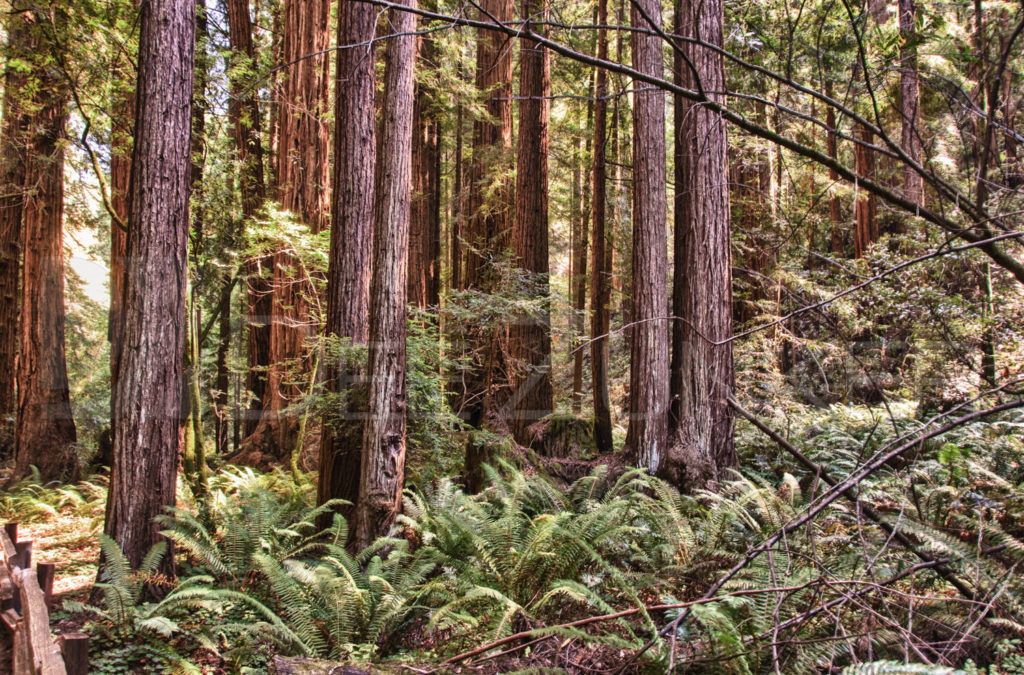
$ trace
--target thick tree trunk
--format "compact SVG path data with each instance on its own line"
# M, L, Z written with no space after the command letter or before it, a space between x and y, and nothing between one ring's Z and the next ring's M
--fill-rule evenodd
M27 86L28 76L21 68L12 67L10 59L26 54L31 48L25 14L12 13L6 21L8 65L4 74L3 121L0 130L0 461L13 454L15 422L17 411L16 362L19 340L18 323L21 300L20 290L23 210L28 116L21 108L18 101Z
M328 131L325 120L328 106L328 60L325 52L329 42L329 3L325 0L287 0L284 5L284 25L282 75L276 171L278 201L284 209L292 213L314 233L322 231L328 223L329 199ZM269 262L273 269L270 292L269 368L259 421L235 460L257 465L287 459L299 430L299 417L287 408L301 399L304 390L293 382L304 378L294 376L310 369L306 340L317 332L310 309L314 291L302 262L285 247L270 256Z
M184 346L186 265L188 227L190 107L194 51L194 0L150 0L141 6L135 138L132 163L131 200L124 300L124 342L114 424L114 465L109 484L105 531L119 546L132 566L138 566L153 543L161 538L153 518L175 503L182 351ZM161 571L173 577L173 556L167 555Z
M337 51L335 94L334 178L331 244L328 274L326 332L360 345L367 343L373 231L374 179L376 146L374 122L375 100L375 58L372 45L379 10L368 3L342 2L339 7L337 43L343 47ZM361 405L349 400L344 409L335 410L325 417L321 435L318 504L338 497L356 505L359 495L360 455L363 422ZM362 376L364 364L343 360L337 363L327 361L325 371L327 391L335 395L349 390Z
M877 201L875 195L864 190L858 190L859 193L855 202L855 219L854 242L855 257L859 258L863 256L872 243L878 240L879 233L876 215L876 205ZM869 129L863 125L857 124L857 137L859 142L855 145L855 169L858 174L872 180L875 178L875 157L873 152L863 144L870 144L873 140L873 135Z
M682 218L676 220L673 313L681 319L673 322L672 400L678 407L673 444L659 473L675 484L685 488L698 488L717 477L719 470L737 464L733 438L734 417L726 400L733 390L733 362L731 344L713 345L732 336L732 319L729 201L726 125L720 116L701 106L684 104L676 111L682 114L681 135L684 142L676 162L682 162L681 204ZM692 84L697 77L708 96L723 104L725 100L724 68L720 54L688 42L682 46L696 72L683 68L682 81ZM696 5L686 4L681 11L681 33L721 47L723 38L723 8L720 0L712 0Z
M413 190L408 269L409 302L419 308L436 307L439 303L441 224L441 124L436 108L434 87L426 81L417 81L414 108L414 131L412 152ZM432 36L424 35L419 38L419 63L429 79L437 67L437 47Z
M608 388L609 340L605 337L610 331L610 296L612 276L612 248L609 244L606 228L607 190L607 72L599 68L596 74L594 133L592 233L591 293L591 368L593 383L594 429L596 446L600 453L612 452L611 412ZM608 45L607 28L600 28L598 36L598 58L604 60L608 58ZM598 25L605 26L608 22L608 0L598 0Z
M916 19L916 0L899 0L899 23L901 38L900 54L901 60L900 82L901 102L901 146L910 158L918 162L922 161L922 147L920 133L920 100L915 23ZM923 177L907 164L903 168L904 197L922 207L925 203Z
M387 44L381 154L377 169L374 221L374 245L371 299L368 413L363 435L360 493L355 522L357 545L363 546L388 533L400 507L404 476L406 429L406 281L410 210L411 151L413 125L414 66L416 49L415 18L411 13L393 10L389 14L393 35ZM415 0L407 0L407 6L415 7Z
M660 468L666 452L669 394L668 322L664 318L668 307L667 284L665 100L663 91L639 87L634 95L633 140L633 188L632 313L631 320L637 323L632 331L629 402L629 423L625 450L629 459L653 473ZM643 73L661 78L663 74L661 39L654 35L633 32L633 67ZM651 28L641 11L660 29L662 10L660 0L638 0L631 9L633 27Z
M547 51L533 39L520 38L519 123L513 249L517 266L535 278L537 284L534 288L541 300L541 308L537 314L517 318L510 331L510 350L513 361L513 392L509 404L510 427L517 442L528 447L531 441L529 427L554 411L553 392L550 375L551 364L550 316L548 304L548 173L550 77ZM522 0L522 16L543 21L547 14L544 0ZM530 27L543 35L544 27Z
M71 410L65 352L64 323L65 317L63 227L64 197L64 148L68 92L62 75L40 64L32 72L34 88L30 120L23 211L23 274L18 375L19 382L14 478L27 475L35 465L43 482L76 480L80 474L75 446L77 436ZM63 9L50 5L49 16L36 16L35 21L48 23L62 33L67 26ZM60 47L55 43L37 47L36 53Z

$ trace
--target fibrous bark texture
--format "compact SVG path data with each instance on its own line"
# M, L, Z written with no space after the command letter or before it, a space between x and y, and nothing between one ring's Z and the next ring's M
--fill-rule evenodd
M639 87L634 95L633 126L633 191L632 298L632 320L629 405L629 423L625 449L630 460L652 472L658 471L665 454L668 424L669 382L668 324L665 316L668 305L667 281L665 101L663 91ZM633 32L633 67L643 73L657 77L663 76L661 38L645 32ZM662 13L661 0L638 0L631 8L633 26L651 29L648 19L660 29Z
M369 3L343 2L339 5L335 91L334 186L332 201L331 247L328 272L326 332L360 345L368 340L369 297L372 253L375 153L375 61L373 43L378 11ZM343 499L353 504L358 502L362 432L362 411L351 399L325 416L321 437L318 500L321 504L331 499ZM363 375L363 365L343 358L340 362L325 361L326 388L331 395L345 392Z
M77 437L71 409L65 353L64 256L63 246L64 158L63 144L67 119L68 92L64 76L41 62L33 71L33 98L30 119L23 208L23 279L21 300L20 347L18 362L18 408L15 442L15 478L27 475L35 465L43 482L58 480L71 481L79 477L79 464L74 445ZM34 15L34 22L45 22L56 31L66 30L66 17L61 6L50 4L47 15ZM57 43L45 44L46 49L59 49Z
M190 99L193 87L194 31L194 0L150 0L142 5L136 97L136 131L132 162L131 205L126 261L123 346L114 425L114 465L109 484L105 532L114 539L133 567L138 566L149 549L161 536L153 518L175 503L175 480L178 457L178 425L185 330L185 302L190 164ZM173 574L173 556L166 556L163 572Z
M518 317L511 327L509 343L513 366L513 388L508 405L509 425L517 442L530 446L530 426L554 411L553 392L550 375L551 362L550 317L547 301L548 289L548 169L550 76L547 50L534 40L522 37L520 52L519 136L518 143L513 251L517 266L534 279L531 289L541 298L540 309L534 314ZM523 17L543 19L546 15L544 0L522 0Z
M413 120L413 81L416 45L414 14L393 9L389 14L392 36L387 46L381 149L377 170L374 216L374 246L371 297L368 412L363 434L360 491L355 523L357 545L365 546L378 537L387 534L399 509L403 485L406 442L406 280L410 211L411 151ZM407 0L406 5L415 8L415 0Z
M14 432L17 407L16 372L16 360L18 348L18 324L21 299L20 292L22 229L28 116L19 105L19 97L26 87L28 76L24 70L12 66L12 58L24 56L31 48L27 14L12 12L6 22L8 64L4 73L4 94L2 127L0 131L0 458L6 458L13 452Z
M612 452L611 412L608 389L609 349L607 335L610 329L610 314L612 271L612 249L606 224L607 196L607 112L608 76L606 70L598 69L596 76L593 158L593 172L591 293L591 367L593 383L594 429L596 446L601 453ZM608 58L608 43L607 28L600 28L598 36L598 58L604 60ZM608 0L598 0L598 25L605 26L608 22Z
M682 163L681 199L676 203L682 212L676 221L673 314L672 394L676 416L671 447L658 473L683 488L703 487L706 482L717 477L720 469L737 464L733 438L733 415L727 401L733 386L733 363L731 343L713 344L729 338L732 333L729 190L726 127L721 117L703 106L683 103L676 113L682 115L680 130L682 141L677 161ZM698 80L709 97L720 103L725 103L724 67L719 53L686 41L682 47L690 65L683 66L682 80L691 86ZM679 14L681 34L714 45L723 45L723 10L720 0L711 0L696 4L685 3Z

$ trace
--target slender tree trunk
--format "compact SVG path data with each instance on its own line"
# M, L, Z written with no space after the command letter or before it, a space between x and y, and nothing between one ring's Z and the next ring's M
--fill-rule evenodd
M899 0L899 24L901 36L900 56L901 60L900 85L901 97L901 146L910 158L918 162L922 160L922 147L920 133L920 100L915 21L916 23L916 0ZM907 164L903 168L904 197L920 206L925 206L923 177Z
M257 92L248 75L255 66L252 26L248 0L228 0L227 4L231 55L230 86L232 95L229 103L228 112L233 134L236 156L240 166L239 177L243 222L250 222L261 207L266 196L261 135L261 117ZM247 297L247 356L246 387L253 397L245 414L244 431L246 437L254 431L259 420L266 391L267 370L270 366L269 342L270 336L271 293L268 271L264 270L264 259L252 258L244 263Z
M116 393L118 385L123 338L123 310L125 279L125 259L127 243L127 230L132 147L133 141L136 73L126 58L116 59L111 71L112 93L110 155L110 182L112 207L118 218L111 223L110 276L110 304L108 312L108 340L110 344L110 365L111 449L116 426ZM108 454L99 458L101 464L112 465L113 456ZM115 14L111 19L111 25L116 26L118 21L124 19Z
M64 144L69 92L63 75L39 63L32 71L33 83L32 111L30 116L23 210L23 274L18 371L18 405L15 444L14 478L25 476L36 466L43 482L76 480L80 473L75 447L77 436L71 409L65 353L64 322L65 318L63 227L64 199ZM61 34L67 29L65 9L50 4L47 16L36 15L32 19ZM39 58L42 51L61 48L55 42L46 45L38 44L31 57Z
M124 345L117 396L114 436L115 461L109 484L105 529L123 551L132 566L138 566L153 543L161 538L153 518L175 503L182 351L184 346L184 324L189 201L190 99L192 92L195 5L193 0L150 0L141 6L135 138L132 163L131 200L124 300ZM167 555L160 571L173 577L173 556Z
M683 148L678 160L683 166L681 189L682 219L676 221L673 313L682 319L673 322L673 399L678 401L678 415L672 446L659 474L683 488L698 488L717 477L719 470L737 464L733 438L734 417L727 400L734 382L731 343L714 345L732 336L732 314L728 172L726 128L721 116L700 105L684 105L680 107ZM705 92L720 103L725 101L724 68L720 54L688 42L682 47L695 71L683 67L682 80L691 86L698 78ZM711 0L697 5L686 4L681 11L681 35L699 38L720 48L723 43L723 7L720 0Z
M454 181L452 199L452 214L450 246L450 290L463 290L462 269L463 257L462 252L463 224L464 220L463 157L463 107L460 102L456 108L456 145L454 163Z
M326 334L349 339L353 345L365 345L369 337L368 319L372 253L375 156L375 58L373 46L378 10L368 3L342 2L339 7L337 43L343 47L337 51L335 90L334 179L331 242L328 276ZM359 496L360 460L363 426L363 407L359 400L350 400L325 417L321 437L320 469L318 483L318 504L336 498L357 504ZM325 361L326 386L328 393L337 394L348 391L353 394L365 370L364 363L343 358L340 362Z
M16 364L19 340L18 322L21 300L20 290L23 210L28 116L21 108L19 100L27 86L28 74L12 65L14 58L22 58L31 48L26 14L11 13L6 21L7 39L7 66L4 73L3 121L0 130L0 461L13 454L17 402Z
M419 39L419 61L426 76L417 82L414 107L413 166L413 192L408 271L409 301L418 308L435 307L439 304L441 218L441 124L436 107L434 88L429 81L437 67L438 50L432 35L422 35Z
M228 454L232 416L230 408L230 377L229 358L232 335L231 295L230 288L221 298L218 323L219 337L216 355L216 394L214 399L216 420L215 431L215 442L217 454L224 456Z
M632 335L630 371L629 410L630 416L625 450L629 459L653 473L660 468L666 452L669 393L668 324L664 316L668 307L667 282L665 101L663 92L638 84L634 99L633 134L633 184L632 321L636 322ZM640 72L660 78L663 74L661 39L654 35L633 32L633 67ZM660 29L662 13L661 0L638 0L631 7L632 26L650 28L648 19Z
M842 256L844 251L844 232L841 224L842 218L840 197L837 192L838 174L835 169L830 167L829 172L829 202L831 229L830 251L833 255ZM828 156L834 160L838 158L838 140L835 111L832 106L826 104L826 140ZM826 80L825 89L826 96L832 98L832 87L830 82Z
M550 373L551 365L550 314L548 303L548 173L550 76L547 50L532 39L520 38L519 124L513 249L517 265L535 278L537 296L542 300L538 314L520 317L510 330L510 350L514 365L513 394L510 404L510 427L517 442L527 447L531 442L530 426L553 412L554 404ZM544 21L547 13L544 0L522 0L522 16ZM546 32L542 26L530 27L542 35Z
M607 338L610 328L610 297L612 274L612 251L606 230L607 194L607 115L608 75L604 69L598 69L596 75L594 114L592 213L591 312L591 369L593 381L594 428L596 448L602 453L609 453L613 450L608 382L609 342ZM608 45L607 28L600 28L598 35L598 59L608 59ZM605 26L608 22L608 0L598 0L598 25Z
M463 282L465 288L492 291L498 280L494 265L510 246L510 150L512 138L512 44L501 32L482 28L477 31L476 85L479 92L487 92L484 115L475 120L472 159L468 177L468 187L465 260ZM467 347L473 361L468 373L460 407L463 415L472 426L479 426L499 413L495 402L504 400L508 384L504 380L504 330L476 325L467 338ZM482 16L504 22L513 20L512 0L483 0L480 5Z
M328 106L328 61L325 53L329 42L329 3L325 0L285 0L284 12L283 60L276 172L278 199L284 209L294 214L316 234L327 226L329 210L328 132L325 120ZM307 353L306 339L316 333L311 304L313 293L308 274L300 260L285 247L273 253L270 259L272 268L269 344L269 369L259 422L235 460L255 464L286 459L294 446L299 427L298 416L287 408L302 399L303 391L292 371L307 372L311 366Z
M576 339L573 344L573 375L572 408L574 414L580 413L584 396L583 390L585 349L577 348L583 346L586 335L586 305L588 282L587 269L588 265L589 223L591 213L589 193L590 187L589 174L585 178L583 169L590 154L591 144L590 130L594 108L592 97L587 103L587 113L584 126L579 137L574 179L577 185L578 201L572 215L576 233L572 248L572 266L570 291L573 314L573 332ZM592 92L588 77L587 92Z
M380 161L377 167L377 187L374 214L374 245L371 299L368 413L363 437L360 494L356 515L356 543L362 547L388 532L400 508L404 476L406 429L406 281L410 210L411 149L413 126L414 68L416 45L414 14L392 10L389 15L393 36L388 43L386 57L384 113ZM415 7L415 0L407 0L407 6Z
M859 258L863 256L872 243L876 241L879 235L876 214L876 205L877 201L875 195L864 190L858 190L859 193L855 202L855 224L854 239L855 257ZM873 180L875 176L875 160L874 153L865 146L873 141L873 135L869 129L863 125L857 124L858 142L855 147L855 170L860 175Z
M192 223L190 231L190 259L186 336L183 369L183 387L181 420L185 426L182 441L182 469L194 495L201 497L206 493L207 470L201 412L201 346L198 339L201 322L201 308L198 301L199 261L203 247L205 206L203 192L206 144L206 89L208 77L208 60L205 53L208 34L205 0L196 0L194 88L191 104L191 151L190 196Z

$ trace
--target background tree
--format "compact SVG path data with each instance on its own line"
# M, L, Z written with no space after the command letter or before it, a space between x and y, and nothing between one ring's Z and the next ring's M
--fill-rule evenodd
M282 67L276 162L277 197L282 207L293 214L315 234L325 229L329 211L328 131L325 119L328 102L328 62L326 52L329 40L329 3L325 0L287 0L284 4ZM316 319L312 317L311 299L317 295L309 272L295 254L286 248L274 252L268 261L272 269L270 295L269 368L265 393L261 402L260 421L246 440L239 458L251 463L262 463L267 457L280 458L294 447L298 436L299 418L288 406L300 401L303 391L290 371L297 365L299 372L307 372L311 366L306 341L317 333Z
M517 317L510 331L510 350L515 372L510 409L510 426L517 443L530 446L529 426L550 414L554 408L550 371L551 367L550 319L548 304L548 146L550 79L547 50L534 40L525 37L520 42L519 119L513 248L516 265L530 275L533 299L540 302L538 308L524 317ZM547 15L544 0L522 0L522 16L542 23ZM530 30L538 29L529 24Z
M22 64L32 51L27 12L11 12L5 23L7 38L5 55L3 117L0 132L0 349L0 456L7 457L13 454L15 422L17 406L16 361L19 341L18 334L18 322L21 299L20 288L21 268L23 193L25 183L26 137L28 115L22 108L20 97L28 82L28 75Z
M76 479L80 472L75 446L77 435L71 409L65 352L63 217L64 213L64 147L68 92L64 77L52 61L60 58L60 43L66 30L66 7L59 3L50 5L47 12L31 10L34 32L50 39L37 39L32 54L33 95L28 123L28 156L25 166L24 202L22 211L23 275L18 368L18 410L15 443L15 477L26 476L35 465L43 481Z

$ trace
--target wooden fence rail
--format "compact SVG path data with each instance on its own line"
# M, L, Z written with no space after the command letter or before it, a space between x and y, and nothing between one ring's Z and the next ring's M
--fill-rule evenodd
M17 523L8 523L0 532L0 623L13 638L13 675L85 675L88 670L88 637L80 634L62 636L58 642L50 632L49 621L55 568L53 563L39 563L32 569L32 541L18 541Z

